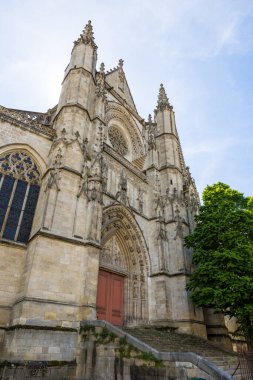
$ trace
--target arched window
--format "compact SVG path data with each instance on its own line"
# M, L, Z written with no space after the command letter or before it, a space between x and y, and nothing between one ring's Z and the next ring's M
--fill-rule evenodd
M0 156L0 238L23 243L27 243L29 237L40 188L40 172L34 160L24 151L12 151Z

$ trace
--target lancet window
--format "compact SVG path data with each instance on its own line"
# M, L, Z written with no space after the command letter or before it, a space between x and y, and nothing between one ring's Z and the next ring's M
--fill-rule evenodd
M24 151L12 151L0 156L0 238L14 241L22 243L27 243L29 238L40 188L40 173L38 168L31 156Z

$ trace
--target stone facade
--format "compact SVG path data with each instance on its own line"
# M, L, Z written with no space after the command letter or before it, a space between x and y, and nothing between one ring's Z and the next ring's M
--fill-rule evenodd
M26 154L37 169L40 190L29 239L25 243L19 241L18 232L23 219L23 206L14 239L5 238L8 221L6 214L0 233L0 330L2 357L7 360L43 360L74 361L78 355L79 339L77 334L80 321L87 319L96 319L96 307L98 275L100 269L119 274L124 278L123 311L124 323L130 325L149 323L176 327L180 331L207 337L206 320L202 310L193 306L185 287L191 271L191 253L184 245L184 238L194 227L194 216L198 210L199 198L194 181L188 168L185 164L176 126L173 108L168 99L164 87L160 86L158 100L154 115L146 121L139 116L127 83L121 59L116 68L106 72L103 63L97 72L96 66L97 52L90 21L72 48L70 63L65 72L58 105L44 114L0 107L1 137L0 158L1 188L7 175L32 185L33 168L28 178L21 178L21 170L9 166L11 154ZM208 313L208 322L212 327L215 334L224 333L224 326ZM70 346L66 350L66 339Z

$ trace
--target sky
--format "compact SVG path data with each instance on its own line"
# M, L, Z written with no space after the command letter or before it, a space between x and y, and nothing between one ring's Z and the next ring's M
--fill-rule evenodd
M174 108L177 126L186 163L190 168L198 189L201 194L206 185L211 185L219 181L227 184L248 196L253 194L253 0L116 0L42 0L0 0L0 104L6 107L33 111L44 112L58 103L64 70L68 63L73 45L73 41L77 39L87 21L91 19L94 30L95 41L98 46L98 68L103 61L107 70L116 67L120 58L124 59L124 70L139 114L146 119L156 106L159 86L163 83L170 101Z

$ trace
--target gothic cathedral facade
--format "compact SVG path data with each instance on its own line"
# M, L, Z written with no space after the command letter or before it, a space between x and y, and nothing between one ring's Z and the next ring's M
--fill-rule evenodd
M175 115L164 88L160 86L157 105L154 114L145 121L138 113L128 86L121 59L116 68L106 72L103 64L96 70L97 51L90 21L72 48L70 62L65 71L58 105L44 113L23 111L0 107L0 283L0 350L5 360L69 360L77 355L79 322L83 320L104 319L116 325L133 325L147 324L171 326L181 331L206 338L214 329L216 335L225 333L218 317L194 307L186 290L187 281L191 272L191 253L184 245L184 238L194 227L194 217L199 207L199 199L195 184L188 168L185 164L175 121Z

